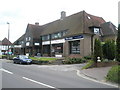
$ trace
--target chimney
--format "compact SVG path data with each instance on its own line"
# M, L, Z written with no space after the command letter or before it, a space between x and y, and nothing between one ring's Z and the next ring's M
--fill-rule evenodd
M64 11L62 11L61 14L61 20L63 20L66 16L66 12Z
M39 22L35 22L35 25L39 26Z

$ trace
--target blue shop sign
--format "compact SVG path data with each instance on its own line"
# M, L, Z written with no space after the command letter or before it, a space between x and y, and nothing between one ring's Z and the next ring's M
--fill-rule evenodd
M83 38L83 35L78 35L78 36L66 37L65 40L71 40Z

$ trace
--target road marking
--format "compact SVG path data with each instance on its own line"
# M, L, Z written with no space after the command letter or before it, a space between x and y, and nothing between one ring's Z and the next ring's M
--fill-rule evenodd
M13 73L9 71L2 68L0 70L6 72L10 74L14 74Z
M30 81L41 85L45 86L49 88L57 89L58 90L57 88L43 83L30 79L26 77L22 77L22 78Z
M118 86L116 85L108 84L110 83L101 82L97 80L92 79L86 76L81 75L79 70L77 70L77 75L85 79L93 81L98 83L107 85L112 86L118 88Z

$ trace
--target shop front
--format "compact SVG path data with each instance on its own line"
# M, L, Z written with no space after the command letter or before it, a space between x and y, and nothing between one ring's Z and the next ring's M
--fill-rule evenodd
M42 47L43 45L42 50L43 56L47 56L56 57L62 57L63 55L63 43L65 43L65 39L60 39L56 40L46 41L42 42Z
M83 47L83 39L84 41L83 35L77 35L75 36L66 37L65 39L66 43L64 44L66 44L64 48L65 49L67 50L63 50L66 52L64 52L65 56L70 57L81 57L81 56L83 52L83 51L80 50L83 49L84 45Z

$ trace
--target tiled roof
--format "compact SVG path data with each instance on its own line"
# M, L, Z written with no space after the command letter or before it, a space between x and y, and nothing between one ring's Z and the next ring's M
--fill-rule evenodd
M19 41L23 41L24 39L25 34L24 33L21 37L16 40L16 41L12 44L17 45Z
M40 35L42 31L42 27L38 25L28 24L26 31L27 32L29 32L33 37L34 38L40 38Z
M2 41L2 45L12 45L12 43L6 38L5 37Z
M103 35L101 36L113 35L117 35L117 30L115 24L114 26L111 22L107 22L102 24L101 23L101 28Z
M42 25L43 29L42 35L50 34L64 30L68 29L67 36L68 36L84 33L92 33L89 29L88 27L93 26L101 26L99 25L105 22L105 20L103 18L95 16L88 14L84 11L81 11L81 12L74 14L70 16L66 17L62 20L60 19L44 25L43 26Z

